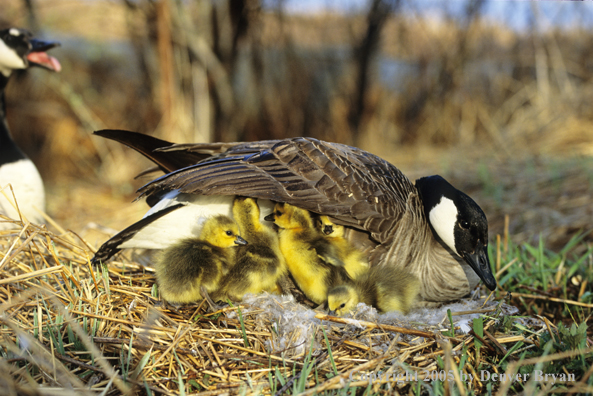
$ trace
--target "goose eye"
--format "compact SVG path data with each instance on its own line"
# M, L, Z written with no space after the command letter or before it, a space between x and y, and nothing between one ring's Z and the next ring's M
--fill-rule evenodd
M282 212L278 211L277 212L276 210L275 215L279 217L280 216L282 215Z
M468 221L463 220L460 222L460 226L464 229L469 229L470 225Z
M226 230L226 235L231 236L233 235L232 231L228 230L227 232Z
M344 308L346 304L347 303L342 303L340 306L340 308Z

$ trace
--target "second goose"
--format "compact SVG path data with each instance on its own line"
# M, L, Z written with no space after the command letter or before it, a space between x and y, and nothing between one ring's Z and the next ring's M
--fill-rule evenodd
M15 143L11 136L6 118L5 88L13 71L21 69L26 69L32 66L37 66L54 71L60 71L61 65L56 59L47 55L46 51L60 44L53 42L46 42L34 39L31 33L24 29L10 28L8 29L0 30L0 189L10 184L14 191L20 211L28 220L37 223L44 223L44 218L39 212L45 211L45 195L43 182L37 169L33 163ZM19 219L19 214L12 204L0 192L0 213L10 218ZM5 188L4 192L12 199L10 190ZM0 223L0 230L7 228L6 224Z

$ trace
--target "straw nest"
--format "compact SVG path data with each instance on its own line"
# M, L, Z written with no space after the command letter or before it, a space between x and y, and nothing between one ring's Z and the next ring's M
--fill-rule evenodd
M500 370L487 362L487 355L504 356L519 341L528 347L537 342L537 335L548 330L541 320L524 322L533 330L532 336L509 336L496 332L494 317L502 312L500 303L484 305L484 298L479 296L477 313L486 314L483 337L458 332L453 338L441 334L450 327L448 320L433 324L421 323L422 313L413 322L401 316L377 315L374 310L364 309L352 320L329 317L297 303L289 296L258 296L216 312L209 312L206 305L170 307L156 299L154 271L123 257L100 268L92 268L89 261L95 250L74 232L55 233L33 224L11 221L12 230L0 232L0 316L1 330L0 388L11 394L108 394L131 393L176 394L181 390L203 394L238 393L274 394L286 392L298 384L309 394L343 387L348 381L351 386L370 387L375 391L385 388L385 382L393 390L406 392L412 378L431 380L434 374L458 367L462 358L467 362L445 387L454 383L479 392L486 389L474 369L481 360L492 374ZM483 341L481 352L476 354L475 336ZM468 381L466 374L473 374L475 379Z

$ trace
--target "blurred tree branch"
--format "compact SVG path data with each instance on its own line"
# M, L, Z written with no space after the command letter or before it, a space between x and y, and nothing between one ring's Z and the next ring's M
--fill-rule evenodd
M38 21L36 7L34 3L34 0L23 0L25 5L25 8L27 11L28 26L29 30L34 31L32 32L37 32L41 29L40 28Z
M399 9L400 4L400 0L372 0L371 6L367 15L367 25L366 32L361 42L354 52L354 57L357 69L356 80L356 89L354 93L354 103L351 109L349 119L352 132L356 142L361 120L365 112L366 96L369 85L369 69L371 65L372 58L376 53L379 47L380 36L385 23L393 11Z

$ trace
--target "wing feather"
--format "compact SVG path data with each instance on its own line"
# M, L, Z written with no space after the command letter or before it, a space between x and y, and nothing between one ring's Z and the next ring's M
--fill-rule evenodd
M397 168L381 158L362 150L341 144L325 142L310 138L295 138L286 140L228 144L224 147L219 144L174 145L158 150L167 151L184 150L190 152L211 152L219 150L215 155L199 163L163 176L139 189L140 196L147 196L177 189L183 193L211 195L240 195L286 202L320 214L335 216L343 224L370 232L373 238L381 243L388 239L390 229L394 227L406 209L406 202L409 195L417 192L415 187Z

